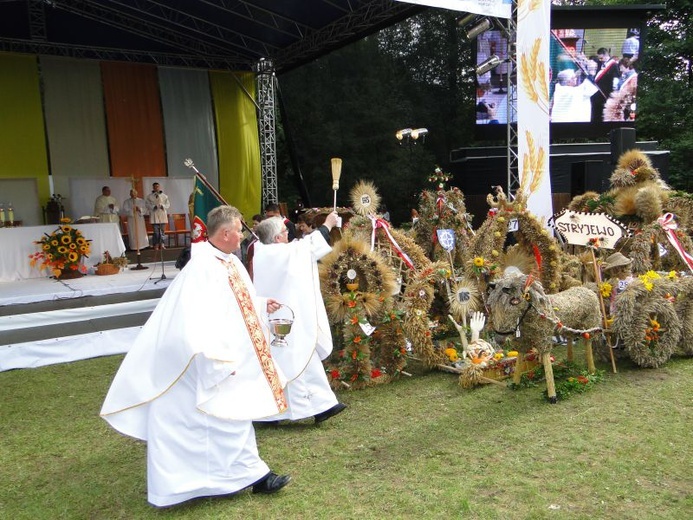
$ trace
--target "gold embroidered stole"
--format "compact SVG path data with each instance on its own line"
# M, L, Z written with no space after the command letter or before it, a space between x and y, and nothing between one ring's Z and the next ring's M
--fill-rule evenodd
M229 262L219 259L227 269L229 284L240 308L248 333L265 377L273 393L279 412L286 410L288 406L275 366L270 354L270 350L257 315L255 307L246 285L241 278L237 269L233 262Z

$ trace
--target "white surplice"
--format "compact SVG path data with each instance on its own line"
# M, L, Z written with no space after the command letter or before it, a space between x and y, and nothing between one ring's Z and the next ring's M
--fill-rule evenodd
M95 201L94 215L99 217L101 223L107 223L112 222L117 223L119 219L118 216L118 210L117 201L114 196L99 195ZM114 206L112 210L110 205Z
M304 238L287 243L269 244L255 243L253 261L254 284L259 295L273 298L289 307L295 315L290 334L286 335L287 347L271 347L272 355L289 381L285 389L289 408L286 412L273 416L267 420L297 420L313 416L339 403L329 384L322 361L332 352L333 344L327 315L321 293L317 261L330 252L331 248L318 230ZM288 310L279 310L275 316L289 317Z
M123 203L121 210L121 214L127 216L128 230L129 248L132 250L144 249L150 246L143 216L146 210L144 200L140 198L133 199L128 197ZM135 212L134 207L139 208L140 212Z
M285 409L286 401L282 389L286 381L269 355L266 327L262 328L257 309L266 309L266 299L257 297L248 275L241 263L234 255L225 255L206 242L170 285L125 358L112 384L101 410L102 417L123 434L147 441L148 501L157 506L168 506L197 497L232 493L247 487L268 473L269 469L258 455L252 421L276 414ZM237 280L237 285L245 284L247 299L243 298L243 291L231 290L230 279Z

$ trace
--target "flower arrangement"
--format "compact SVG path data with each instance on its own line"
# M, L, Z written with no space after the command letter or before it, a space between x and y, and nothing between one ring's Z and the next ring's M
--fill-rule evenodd
M40 247L40 251L29 256L31 267L48 270L56 279L74 273L86 274L86 267L81 260L90 254L90 240L86 239L79 230L71 226L71 220L63 217L60 221L60 226L53 232L34 242Z

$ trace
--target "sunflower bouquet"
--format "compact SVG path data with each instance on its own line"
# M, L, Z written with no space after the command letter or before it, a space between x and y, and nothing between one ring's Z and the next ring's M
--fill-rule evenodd
M82 257L88 257L90 250L90 240L86 239L79 230L70 225L71 219L64 218L60 220L60 225L55 231L35 242L41 250L29 256L31 267L48 270L54 277L58 278L68 273L86 273L86 267L82 262Z

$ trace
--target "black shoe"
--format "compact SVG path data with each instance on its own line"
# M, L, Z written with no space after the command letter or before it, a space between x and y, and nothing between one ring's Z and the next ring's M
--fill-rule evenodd
M291 481L291 477L288 475L278 475L271 471L270 473L257 482L252 487L252 491L255 495L259 493L266 494L271 494L277 492L285 486Z
M344 403L339 403L327 410L315 415L315 423L318 424L340 413L348 407Z

